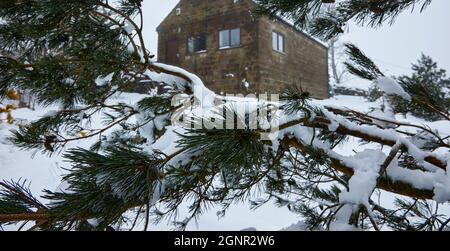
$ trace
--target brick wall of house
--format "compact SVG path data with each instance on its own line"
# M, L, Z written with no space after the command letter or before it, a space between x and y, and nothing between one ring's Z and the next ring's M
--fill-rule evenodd
M328 70L328 50L326 47L287 24L278 20L270 20L266 18L261 18L259 25L258 43L259 51L258 66L260 73L259 88L263 90L283 90L286 86L294 84L311 93L314 98L327 98L329 95L329 87L328 83L329 79ZM272 31L282 34L284 37L284 53L277 52L272 49Z
M200 76L210 89L218 93L242 93L247 91L242 82L245 78L252 82L256 81L257 72L254 66L257 47L256 39L258 26L257 21L253 19L249 10L253 6L247 1L242 1L235 4L232 0L182 0L158 29L159 31L159 40L158 53L159 61L165 62L166 48L166 40L175 38L179 39L179 66L195 73ZM232 29L235 28L241 28L241 46L237 48L225 49L219 49L219 31L225 29ZM187 38L202 32L206 32L207 36L207 52L189 54L187 51ZM181 14L177 16L175 13L176 8L180 8Z
M158 61L167 63L166 54L167 40L178 40L179 46L178 52L179 66L199 75L209 88L217 93L241 94L256 93L277 93L289 84L301 84L304 89L312 92L316 98L328 98L328 79L327 52L326 48L290 27L279 22L274 22L264 18L255 19L251 12L255 5L252 0L181 0L175 8L158 28L159 37L158 52ZM227 49L219 49L219 31L225 29L233 29L240 28L241 32L241 47ZM187 50L187 38L202 32L206 32L207 51L191 54ZM281 54L272 50L271 38L271 30L276 30L285 35L286 45L286 54ZM176 15L176 9L180 9L180 15ZM244 82L249 82L249 88L245 86Z

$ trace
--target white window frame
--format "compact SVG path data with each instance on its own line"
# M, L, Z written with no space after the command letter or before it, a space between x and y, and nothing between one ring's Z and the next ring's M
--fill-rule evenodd
M228 29L220 30L219 33L219 49L226 49L239 47L241 44L241 29L239 28L236 28L232 29ZM238 38L238 42L237 44L233 44L233 39L232 35L234 31L235 32L237 31L239 35ZM222 35L220 35L224 33L228 34L227 35L227 42L226 40L224 45L222 42Z
M272 49L277 52L281 53L285 53L285 36L282 34L278 32L274 31L272 31Z

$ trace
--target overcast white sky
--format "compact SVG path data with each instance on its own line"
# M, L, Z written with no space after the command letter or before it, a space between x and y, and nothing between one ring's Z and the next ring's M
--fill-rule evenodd
M348 41L356 44L380 66L384 70L390 74L396 75L410 72L410 64L418 59L422 52L433 57L438 63L440 67L445 69L450 70L450 55L449 51L450 43L450 1L446 0L433 0L430 6L421 14L417 10L412 14L408 12L403 13L392 26L386 25L378 29L361 28L354 25L350 25L348 33L342 38L342 41ZM145 26L145 35L147 46L152 52L156 53L157 45L157 37L156 28L160 22L164 19L173 7L177 4L179 0L144 0Z

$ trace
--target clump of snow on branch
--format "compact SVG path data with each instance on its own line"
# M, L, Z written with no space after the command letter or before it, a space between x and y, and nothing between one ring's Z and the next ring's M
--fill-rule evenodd
M108 84L111 83L112 80L114 76L114 73L111 73L105 76L100 76L96 78L95 82L97 86L103 86Z
M407 93L405 91L396 81L391 78L387 77L380 77L374 81L377 87L387 95L397 95L401 97L406 100L410 101L411 100L411 96Z
M434 200L440 203L445 203L449 201L450 201L450 162L447 166L446 172L442 170L438 170L438 172L442 175L439 175L439 179L436 180L434 187Z
M216 96L216 94L212 91L207 88L206 87L203 82L198 76L187 71L181 68L173 66L160 63L154 63L155 66L160 67L172 72L180 74L186 76L191 80L190 84L194 95L197 99L197 100L201 101L202 107L207 108L212 108L214 105L214 100Z
M354 167L354 173L349 182L349 191L342 192L339 197L341 203L345 204L347 203L357 205L363 205L367 208L369 208L369 199L376 186L379 175L381 165L386 157L384 153L378 150L367 150L357 153L355 156L348 158L344 161L346 165Z

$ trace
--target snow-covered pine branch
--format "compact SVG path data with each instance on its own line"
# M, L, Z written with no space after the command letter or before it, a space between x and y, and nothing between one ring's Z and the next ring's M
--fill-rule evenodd
M18 50L18 57L0 57L0 97L9 89L28 89L42 105L60 104L56 110L31 123L16 128L11 138L18 148L63 155L69 164L61 186L55 191L45 190L43 197L48 203L43 203L30 192L27 181L0 182L0 224L33 221L32 229L51 230L103 230L123 226L130 213L134 218L133 229L138 218L145 218L144 229L154 220L171 219L181 230L212 206L221 206L220 215L224 215L234 202L249 201L255 208L272 200L303 216L309 229L333 230L377 229L433 230L445 227L445 216L434 210L437 204L450 201L449 138L435 129L412 123L395 121L389 108L370 114L334 106L325 106L301 90L288 88L278 99L249 97L234 97L218 95L209 90L198 76L178 67L152 62L143 42L141 28L132 17L141 13L141 1L121 1L114 5L104 1L47 1L36 1L32 8L26 3L10 1L0 9L0 16L4 21L0 41L7 51ZM385 96L395 96L406 102L425 105L430 112L438 114L448 124L448 111L424 99L412 88L406 88L394 79L387 78L375 64L357 48L349 45L349 71L377 83ZM153 93L125 101L119 97L129 84L150 80L161 82L167 92L160 95ZM338 147L345 147L347 139L370 144L370 148L358 147L352 155L339 154ZM374 193L381 191L397 196L394 205L384 205L376 200ZM400 6L374 6L395 14L419 1L410 1ZM70 143L96 139L92 148L67 149ZM305 2L289 1L288 6L305 11ZM178 212L188 202L187 215L180 219ZM334 35L321 22L323 34ZM386 20L375 14L374 20ZM261 1L273 6L274 1ZM363 4L363 11L372 7ZM321 3L313 11L320 11ZM102 120L101 124L91 121Z

